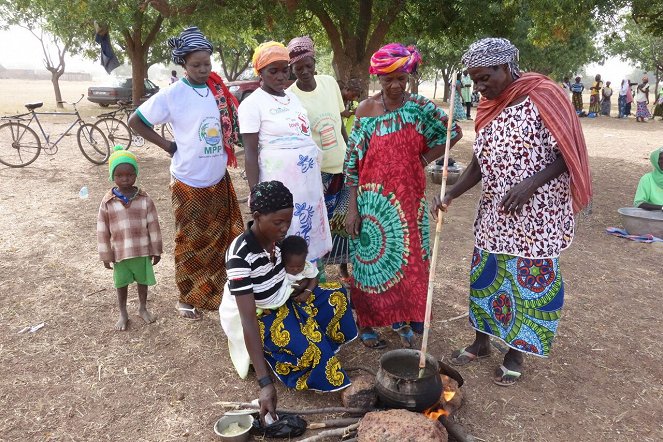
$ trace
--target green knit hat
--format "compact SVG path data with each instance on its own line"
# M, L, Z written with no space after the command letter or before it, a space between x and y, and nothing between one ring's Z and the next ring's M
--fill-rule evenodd
M127 150L121 145L116 145L114 148L114 152L110 155L109 160L109 177L112 182L115 168L119 165L124 163L132 165L136 171L136 175L138 175L138 167L137 160L135 154Z

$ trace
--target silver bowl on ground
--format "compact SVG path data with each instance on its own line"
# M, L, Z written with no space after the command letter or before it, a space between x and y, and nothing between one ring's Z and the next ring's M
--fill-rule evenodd
M626 207L618 209L622 219L622 223L626 231L631 235L645 235L649 234L663 239L663 211L648 211L643 209L631 207Z
M442 181L443 173L443 165L432 164L427 167L427 173L431 180L434 184L441 185ZM462 173L463 169L457 162L453 166L449 166L447 172L447 185L454 185Z
M217 421L214 426L214 431L221 441L228 442L246 442L249 440L250 436L249 432L252 426L254 419L250 414L226 414ZM235 428L241 429L232 434L228 434L228 430L231 425Z

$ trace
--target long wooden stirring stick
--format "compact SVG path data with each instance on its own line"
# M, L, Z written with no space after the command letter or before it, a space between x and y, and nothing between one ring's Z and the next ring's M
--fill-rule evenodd
M437 219L435 236L429 275L424 327L419 363L419 370L418 377L422 378L424 374L426 365L427 345L430 327L430 321L432 309L433 287L435 279L438 252L439 250L439 237L442 229L443 219L442 212L440 209L437 214ZM443 199L446 191L446 186L448 171L448 160L452 135L451 135L454 113L454 108L456 89L455 84L451 91L447 128L447 134L443 165L443 172L440 193L440 199Z

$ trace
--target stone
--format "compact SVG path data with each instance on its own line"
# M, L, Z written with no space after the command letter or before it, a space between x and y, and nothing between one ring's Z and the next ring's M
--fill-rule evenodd
M352 384L341 392L341 397L344 407L369 409L373 408L377 402L377 392L375 386L375 377L371 375L361 375L352 379Z
M448 438L446 430L440 422L428 418L422 414L398 409L383 411L368 412L361 420L358 429L357 438L358 442L447 442Z
M442 403L444 408L449 414L453 414L461 407L463 399L463 392L455 380L445 375L441 375L440 374L443 386L443 391L441 397L440 403ZM445 399L448 397L449 393L454 393L452 398L449 400Z

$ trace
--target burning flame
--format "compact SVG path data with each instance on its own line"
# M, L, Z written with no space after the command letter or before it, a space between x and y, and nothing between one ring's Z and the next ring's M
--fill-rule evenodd
M449 414L447 411L442 408L438 406L434 406L430 408L426 410L425 410L423 414L427 417L432 420L437 420L441 417L444 416L448 416Z
M438 420L440 417L449 415L449 412L447 411L439 405L436 405L424 411L423 414L427 417L432 420ZM445 403L452 400L456 393L455 391L443 391L443 397Z

